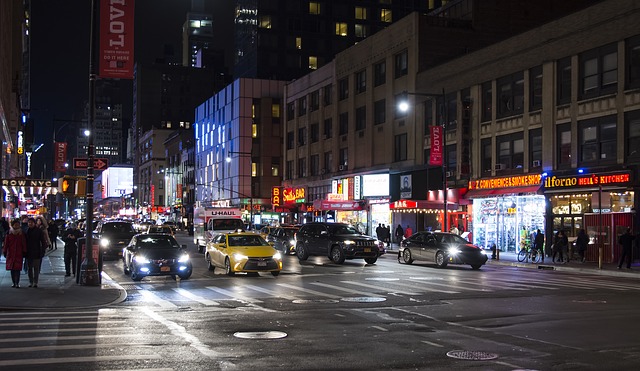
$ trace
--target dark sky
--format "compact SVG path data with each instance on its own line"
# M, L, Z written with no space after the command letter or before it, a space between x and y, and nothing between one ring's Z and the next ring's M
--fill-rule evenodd
M55 120L87 119L81 116L84 102L88 100L89 88L89 58L90 0L31 0L31 116L35 122L35 144L46 144L33 158L33 175L38 178L43 171L42 162L48 162L47 173L51 170L52 144ZM135 0L135 20L134 29L135 45L134 58L139 63L151 63L163 56L165 44L171 45L180 61L182 48L181 42L182 26L191 7L191 0ZM221 44L216 47L232 54L232 38L234 0L204 0L205 10L213 15L215 40ZM131 81L126 81L122 93L124 101L132 102L131 91ZM229 53L227 61L232 59ZM58 134L64 133L64 128Z

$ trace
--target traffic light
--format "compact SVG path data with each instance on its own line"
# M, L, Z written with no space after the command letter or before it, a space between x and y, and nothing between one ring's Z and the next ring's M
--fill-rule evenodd
M61 180L59 184L59 191L62 192L65 196L70 197L75 196L76 188L76 179L70 176L64 176Z

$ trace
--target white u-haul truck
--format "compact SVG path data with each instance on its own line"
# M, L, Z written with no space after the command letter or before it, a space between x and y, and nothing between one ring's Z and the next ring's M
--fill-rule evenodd
M244 223L242 219L242 210L235 208L198 207L197 207L194 207L194 242L199 253L203 253L205 249L207 241L210 241L216 233L232 232L239 229L244 230Z

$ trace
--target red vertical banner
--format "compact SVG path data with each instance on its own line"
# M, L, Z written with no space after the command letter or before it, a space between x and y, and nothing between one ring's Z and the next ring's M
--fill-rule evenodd
M134 0L100 0L100 40L99 63L99 76L103 78L133 79L134 53Z
M177 186L176 194L176 198L182 200L183 196L183 185L180 183L178 183Z
M63 172L67 169L64 166L67 160L66 155L67 143L63 142L54 142L54 156L55 161L54 166L54 170L57 172Z
M430 153L429 165L442 166L443 164L443 126L432 125L430 128L430 145L431 143Z
M155 206L155 201L154 196L155 198L154 189L155 191L154 185L151 185L150 190L149 205L151 206Z

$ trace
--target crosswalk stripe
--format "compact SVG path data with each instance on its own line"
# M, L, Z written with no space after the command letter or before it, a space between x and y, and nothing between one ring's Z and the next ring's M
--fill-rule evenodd
M162 308L171 309L175 309L179 307L167 300L161 298L154 293L148 290L139 290L138 292L143 296L145 300L152 302L162 307Z
M192 300L208 306L219 306L220 304L216 302L191 293L191 292L181 288L173 288L173 290L179 294Z
M26 337L14 338L0 338L0 343L11 343L24 342L47 341L57 341L80 340L92 340L104 338L111 338L132 337L141 336L141 334L128 334L106 335L93 335L71 336L60 336L38 337L32 337L24 338Z
M490 292L494 291L492 289L482 288L475 288L469 287L470 285L465 286L461 286L457 284L451 283L439 283L431 281L420 280L419 282L424 284L431 285L449 287L465 291L473 291L486 292Z
M313 282L311 284L339 291L347 292L350 293L363 296L382 296L382 295L358 290L354 290L346 288L333 285L326 284L318 282Z
M292 296L279 292L278 292L253 285L245 285L244 287L260 292L276 297L282 298L293 301L295 300L299 300L299 298L298 297Z
M396 289L395 286L400 286L404 288L415 289L422 292L426 291L433 292L449 293L453 294L460 293L456 291L450 291L444 290L425 287L416 287L415 284L407 284L395 281L393 282L384 282L386 286L380 286L372 285L354 281L340 281L346 283L353 285L365 287L373 289L389 291L402 294L411 296L420 295L421 292L408 291L404 291Z
M251 303L262 303L262 301L258 299L251 298L238 293L233 292L228 290L212 286L206 286L207 289L221 294L230 297L234 299Z
M63 328L51 328L49 329L33 329L11 330L3 330L2 333L3 335L10 334L26 334L30 333L53 332L95 332L97 328L73 328L69 329ZM129 331L133 330L133 327L106 327L99 330L108 331Z
M316 295L338 300L342 298L341 296L338 296L317 291L307 288L292 285L283 283L277 283L277 285L284 287L286 287L293 290L304 292L304 293Z
M49 326L56 325L54 326L66 325L91 325L99 323L104 324L123 324L127 321L117 320L102 320L98 321L97 319L94 321L75 321L73 322L61 321L37 322L37 325L42 326ZM0 328L5 327L26 326L30 326L34 324L34 322L12 322L8 323L0 323Z
M485 282L479 283L476 281L468 279L459 279L459 281L466 283L464 284L475 285L490 286L494 290L507 290L526 291L530 290L534 288L543 289L555 290L557 288L552 288L544 286L538 286L524 282L516 282L512 280L504 280L496 277L492 277Z
M48 351L71 350L93 349L100 348L125 347L129 348L134 347L146 347L155 345L156 344L135 342L136 343L126 343L86 344L60 345L34 346L5 348L0 348L0 353L22 353L31 352Z
M146 359L151 360L158 360L163 358L158 354L152 354L148 355L142 354L137 355L123 355L103 356L81 357L46 358L37 359L26 359L4 360L0 361L0 367L20 366L31 365L61 364L68 363L74 363L93 362L97 363L101 362L118 361L127 361L142 360Z

